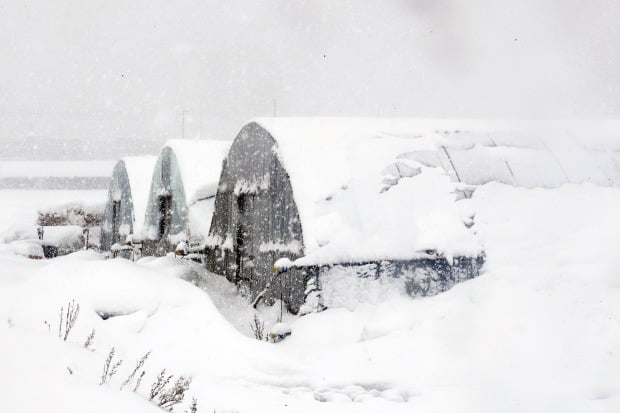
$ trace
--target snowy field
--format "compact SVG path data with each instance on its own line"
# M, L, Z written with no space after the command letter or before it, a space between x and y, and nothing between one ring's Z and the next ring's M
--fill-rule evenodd
M116 161L91 161L0 161L0 178L9 177L67 177L72 176L95 177L106 177L110 176Z
M45 190L80 189L107 189L109 178L116 161L6 161L0 161L0 190L13 189Z
M52 260L36 261L17 256L0 246L0 411L15 412L161 412L148 400L152 382L164 367L167 373L193 378L186 400L175 407L174 412L188 412L192 396L198 400L198 412L527 412L620 412L620 271L617 264L620 247L620 190L586 185L568 185L552 190L514 188L496 183L479 188L468 202L475 213L475 227L488 255L484 273L438 296L413 300L385 283L356 280L327 280L333 294L339 294L341 307L299 318L286 316L294 334L278 345L253 339L249 326L255 312L227 281L186 262L169 257L139 261L105 260L94 252L81 252ZM16 228L32 228L36 210L50 201L70 201L77 195L89 201L106 195L101 191L74 193L67 191L1 191L0 243ZM66 341L58 337L59 311L73 300L81 306L78 318ZM114 361L123 360L116 374L100 386L105 359L114 346ZM149 351L144 378L134 393L136 379L123 387L139 359ZM274 323L279 307L258 309L267 327ZM96 334L88 350L83 345L92 330Z

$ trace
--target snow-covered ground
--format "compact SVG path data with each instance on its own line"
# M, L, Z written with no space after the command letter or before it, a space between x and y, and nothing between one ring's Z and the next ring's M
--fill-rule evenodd
M253 339L249 326L255 312L229 283L185 261L168 257L138 261L106 260L96 253L83 251L53 260L28 260L0 247L0 410L14 412L111 412L160 411L147 399L151 384L161 370L193 378L186 401L175 408L175 412L189 411L191 396L198 399L198 412L306 412L317 411L342 412L553 412L620 412L620 271L616 265L620 244L620 190L573 184L550 190L514 188L496 183L481 186L467 203L476 214L475 227L488 256L484 274L436 297L412 300L387 283L364 280L334 280L328 285L338 307L302 317L285 316L294 334L277 345ZM12 227L3 220L9 217L13 225L33 225L30 205L55 195L30 192L2 191L0 238ZM72 300L80 304L79 317L66 342L58 337L59 310ZM143 382L135 394L132 385L119 390L139 359L150 350ZM108 384L99 385L105 360L112 346L122 363ZM273 324L280 310L276 307L258 309L267 327ZM82 345L93 329L95 336L91 352ZM98 314L114 315L105 321Z
M115 161L91 161L0 161L0 178L5 177L71 177L75 176L90 177L106 177L111 175Z

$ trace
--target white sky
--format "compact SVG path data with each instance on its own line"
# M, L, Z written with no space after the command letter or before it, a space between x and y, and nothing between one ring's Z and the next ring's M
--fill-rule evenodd
M180 137L182 112L187 111L186 135L232 138L249 117L271 115L275 98L278 115L315 116L564 117L620 117L620 3L616 0L500 0L325 0L303 1L279 0L174 1L160 0L0 0L0 138L37 136L52 137L118 137L159 139Z

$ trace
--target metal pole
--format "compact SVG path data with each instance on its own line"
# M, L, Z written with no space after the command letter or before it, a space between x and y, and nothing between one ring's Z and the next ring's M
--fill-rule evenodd
M282 274L284 273L281 273L279 277L280 283L280 297L281 295L280 315L279 322L282 322L283 314L283 293L282 278Z

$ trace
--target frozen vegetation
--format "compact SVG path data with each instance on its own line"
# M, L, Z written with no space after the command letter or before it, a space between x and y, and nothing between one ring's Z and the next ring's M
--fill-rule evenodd
M333 273L323 283L329 309L299 318L285 314L283 319L292 328L292 336L277 344L256 340L256 328L269 332L279 317L279 306L253 308L225 278L210 274L185 260L171 258L145 258L135 263L125 260L106 260L97 253L84 251L51 260L29 260L10 246L33 234L36 208L54 193L2 191L2 216L11 216L11 226L2 221L0 253L0 394L3 410L14 412L157 412L159 403L172 403L173 412L191 412L194 397L200 412L352 411L515 412L550 411L575 412L608 412L620 410L620 284L616 262L620 242L619 189L569 184L553 189L520 188L491 182L478 188L471 199L462 200L475 214L477 234L488 255L483 274L434 297L413 300L402 292L400 285L383 280L357 279ZM90 193L55 193L56 199L104 199L105 192ZM178 383L177 393L192 379L179 404L160 399ZM151 401L153 385L164 368L164 377L175 375Z

